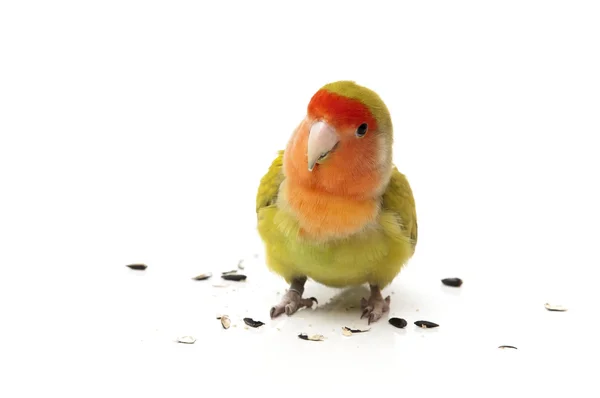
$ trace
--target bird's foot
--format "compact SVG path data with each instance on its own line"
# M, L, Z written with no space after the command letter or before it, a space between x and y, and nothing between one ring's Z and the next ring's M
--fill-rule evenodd
M390 296L388 296L384 299L378 287L371 286L371 294L368 300L364 298L361 299L361 309L363 310L361 318L368 317L368 324L378 321L384 313L388 312L390 308Z
M293 314L302 307L311 308L313 303L317 303L317 299L313 297L309 298L303 298L300 292L294 289L290 289L283 297L279 304L271 308L270 315L272 319L284 313L284 312L289 316Z

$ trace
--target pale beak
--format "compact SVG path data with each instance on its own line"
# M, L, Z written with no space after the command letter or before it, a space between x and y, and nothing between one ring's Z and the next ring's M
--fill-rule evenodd
M327 156L331 150L335 147L339 140L339 138L335 130L328 124L322 121L318 121L312 125L309 133L307 154L308 156L308 170L312 171L316 163Z

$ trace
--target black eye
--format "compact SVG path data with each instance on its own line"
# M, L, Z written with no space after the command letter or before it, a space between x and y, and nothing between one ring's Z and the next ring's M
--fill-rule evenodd
M360 138L361 137L362 137L367 133L368 127L367 123L363 123L357 128L356 132L356 136Z

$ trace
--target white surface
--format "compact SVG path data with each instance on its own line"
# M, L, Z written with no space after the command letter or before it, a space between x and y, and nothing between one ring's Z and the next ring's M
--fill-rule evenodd
M598 203L600 77L598 6L593 2L438 2L400 3L395 11L381 2L339 5L304 2L286 6L257 2L203 6L198 3L118 2L73 2L3 2L0 6L0 312L0 397L203 396L216 386L225 394L258 392L263 396L315 396L318 392L349 396L384 393L395 396L597 396L597 333ZM419 245L413 262L384 293L392 295L392 314L410 322L405 331L379 321L368 333L344 338L341 326L364 328L357 309L345 311L346 305L357 305L364 291L341 292L309 283L305 294L319 298L320 308L270 322L268 312L287 286L263 266L261 245L255 231L254 197L259 179L300 120L312 93L327 81L351 78L378 91L391 109L396 131L395 162L410 180L416 195L419 224ZM234 268L240 258L247 258L247 282L213 288L219 272ZM459 290L442 287L439 279L458 276L466 282ZM437 330L419 330L412 323L420 318L441 324ZM324 333L325 342L308 342L296 338L298 333ZM266 322L259 330L244 330L244 315ZM224 331L215 316L226 312L237 326ZM136 261L150 265L146 272L131 271L123 266ZM545 302L566 305L568 313L547 312ZM216 274L208 282L189 279L207 270ZM192 345L174 343L183 334L199 339ZM498 345L515 345L519 350L498 350Z

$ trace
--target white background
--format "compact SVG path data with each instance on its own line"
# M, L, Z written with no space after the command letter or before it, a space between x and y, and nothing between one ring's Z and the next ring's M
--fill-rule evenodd
M400 396L438 394L483 396L532 393L536 396L597 395L597 286L599 210L597 137L600 132L600 6L595 1L409 2L246 2L118 1L84 2L2 1L0 10L0 396L204 396L215 386L224 394L255 391L262 395L379 394ZM392 294L392 314L410 322L406 330L393 329L384 319L363 335L341 336L340 326L366 327L356 308L346 312L367 290L339 291L308 283L307 294L319 297L320 308L270 322L268 312L287 286L266 270L255 226L255 195L259 180L304 114L310 96L326 82L350 78L377 91L391 109L395 130L394 161L414 187L419 221L419 244L413 261L384 293ZM248 281L218 288L219 272L231 269L244 258ZM461 289L444 288L439 279L457 276L466 281ZM411 323L420 318L437 322L441 327L423 332ZM224 331L214 316L227 312L237 326ZM328 340L316 343L297 339L297 333L322 333ZM243 329L244 315L267 322L261 329ZM544 310L544 302L566 305L570 311L561 314ZM136 261L150 265L146 272L133 272L123 266ZM189 278L207 270L216 274L210 281L196 282ZM198 338L193 346L173 342L181 334ZM518 350L498 350L502 344L518 346Z

